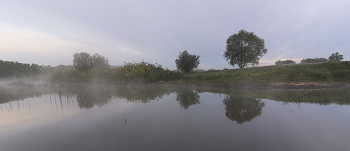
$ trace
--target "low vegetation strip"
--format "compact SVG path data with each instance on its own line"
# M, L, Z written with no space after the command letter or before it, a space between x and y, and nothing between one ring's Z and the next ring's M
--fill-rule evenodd
M32 65L15 62L0 61L0 78L16 77L17 78L40 79L44 78L44 80L56 83L68 82L71 83L87 83L91 82L102 83L153 83L161 81L176 82L181 82L192 83L192 82L205 84L206 83L256 83L260 84L283 83L295 83L326 82L326 83L350 81L350 61L342 61L342 55L336 54L331 56L328 62L320 63L316 62L296 64L291 60L277 61L276 66L270 66L247 68L216 70L211 70L198 72L194 71L194 66L198 65L198 60L199 56L193 55L192 62L185 58L184 65L178 66L185 66L189 64L193 65L190 69L173 71L163 67L158 64L154 64L142 61L138 63L124 63L124 65L112 66L108 64L108 59L98 54L92 55L83 52L74 54L73 66L60 66L56 67ZM178 58L181 58L181 52ZM332 59L332 57L337 59Z
M228 82L232 83L239 82L271 83L276 82L323 82L346 81L350 81L350 61L345 61L341 62L330 62L318 64L298 64L294 65L274 66L257 67L240 69L236 69L218 70L203 72L194 72L186 74L179 80L174 80L172 81L191 82Z

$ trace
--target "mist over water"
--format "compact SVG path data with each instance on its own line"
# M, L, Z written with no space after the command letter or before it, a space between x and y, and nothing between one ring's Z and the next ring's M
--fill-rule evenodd
M349 140L350 133L347 129L350 125L349 109L350 97L348 89L326 90L267 90L245 89L223 89L208 87L179 86L162 84L147 84L111 85L89 84L51 84L43 82L29 83L25 82L9 83L2 82L0 88L0 150L123 150L347 150L350 146L345 140Z

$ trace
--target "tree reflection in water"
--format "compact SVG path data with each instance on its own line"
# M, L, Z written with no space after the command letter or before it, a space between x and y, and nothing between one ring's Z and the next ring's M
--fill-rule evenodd
M262 109L265 105L260 99L256 98L250 98L238 97L230 95L224 98L223 102L225 106L225 113L227 117L228 118L233 121L235 121L239 124L242 124L246 122L249 122L256 117L261 115Z
M82 88L78 90L76 95L78 106L81 108L86 108L88 109L93 107L96 105L100 107L101 107L106 104L108 104L111 100L112 96L110 90L110 89L103 87L103 88L85 89Z
M181 107L181 108L188 109L189 107L189 106L193 105L200 104L200 100L199 102L200 97L197 92L196 92L192 90L180 89L176 91L177 95L176 100L180 102L179 103Z
M170 94L172 91L170 87L165 87L161 85L152 84L150 85L139 85L123 86L119 86L115 92L114 93L114 97L122 99L126 99L128 103L147 103L151 101L152 100L159 100L163 98L163 96Z

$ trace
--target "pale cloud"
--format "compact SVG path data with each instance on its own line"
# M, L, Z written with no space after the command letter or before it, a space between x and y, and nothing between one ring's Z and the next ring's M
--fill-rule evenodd
M223 57L227 38L242 29L252 32L264 39L268 52L260 61L260 65L274 64L276 60L291 59L295 61L306 58L323 57L327 58L331 53L338 52L344 56L345 60L349 60L350 56L350 18L350 2L339 0L332 1L314 0L306 1L302 0L280 1L269 0L265 1L245 1L241 0L235 1L220 0L216 1L205 0L201 1L191 0L181 1L146 1L142 0L128 1L70 1L66 0L54 1L37 0L33 1L7 0L0 3L0 50L2 54L2 60L7 59L17 61L51 65L72 64L72 55L77 52L98 53L108 58L112 65L118 65L124 62L138 62L142 60L153 63L158 63L170 69L175 69L175 61L180 51L187 50L192 54L199 54L202 67L208 69L213 68L217 69L232 68Z
M56 36L43 33L26 30L24 29L14 28L11 26L0 25L0 48L3 50L1 51L6 53L17 52L31 52L35 54L36 53L48 53L51 51L61 51L61 52L67 49L70 49L77 46L71 42Z

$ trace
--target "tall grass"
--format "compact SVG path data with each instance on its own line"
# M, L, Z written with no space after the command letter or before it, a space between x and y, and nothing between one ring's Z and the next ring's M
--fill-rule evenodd
M241 69L219 70L204 72L196 72L185 74L181 80L173 80L176 81L191 81L195 82L199 81L206 82L254 82L258 83L273 82L316 82L343 81L350 81L350 61L345 61L343 62L330 62L318 64L299 64L295 65L273 66L257 67Z
M112 71L111 76L112 74L111 81L124 82L136 81L139 82L154 82L173 79L178 79L182 77L182 75L180 72L172 71L162 68L162 66L157 64L153 64L146 62L143 61L139 63L125 63L125 64L121 66L117 66L112 68Z

